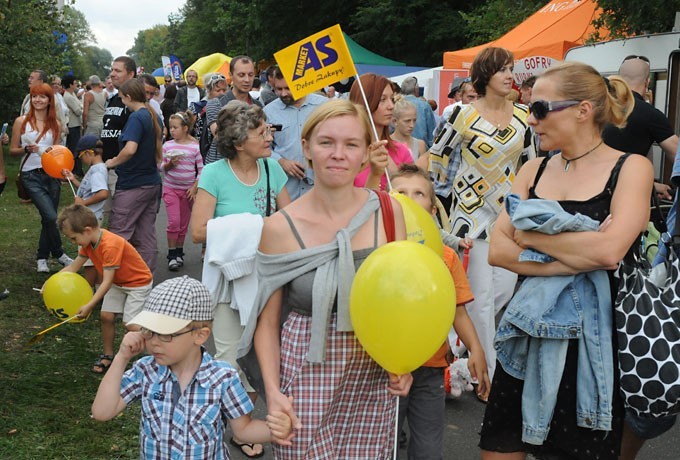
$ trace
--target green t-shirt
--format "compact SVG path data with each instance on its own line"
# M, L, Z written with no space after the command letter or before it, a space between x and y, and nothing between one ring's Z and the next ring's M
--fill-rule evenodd
M226 160L216 161L205 166L200 175L198 187L211 194L217 200L213 217L217 217L246 212L265 216L266 202L267 177L265 173L264 159L258 159L259 173L259 180L253 185L246 185L237 178ZM269 176L271 213L276 212L276 199L287 182L287 176L277 161L267 158L269 169Z

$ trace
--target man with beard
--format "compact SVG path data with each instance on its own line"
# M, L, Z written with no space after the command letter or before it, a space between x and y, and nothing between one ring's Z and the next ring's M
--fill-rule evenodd
M308 191L313 186L313 170L308 166L303 154L300 140L302 128L310 114L320 105L329 99L314 93L297 100L294 100L288 85L280 69L277 67L274 72L273 82L275 92L278 98L267 105L264 110L267 116L267 122L277 126L273 135L274 139L271 145L272 158L277 160L288 176L286 187L292 200L296 199Z
M251 91L255 75L255 68L253 59L249 56L241 55L233 58L230 63L230 75L232 83L231 88L223 95L217 98L210 99L206 105L206 124L215 137L217 126L217 118L222 107L232 100L238 100L246 103L250 105L255 104L262 107L262 103L258 100L251 97L250 92ZM223 157L217 152L216 143L216 138L213 136L213 141L204 161L205 165L214 162Z
M205 90L196 86L198 79L198 73L194 70L188 70L186 73L186 86L178 88L174 103L176 112L185 112L192 105L190 104L198 102L205 96Z

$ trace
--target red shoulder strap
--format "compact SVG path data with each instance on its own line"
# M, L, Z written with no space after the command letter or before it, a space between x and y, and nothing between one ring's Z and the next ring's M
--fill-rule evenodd
M383 224L387 239L387 242L391 242L395 240L396 233L395 228L394 213L392 204L390 196L387 192L375 190L379 198L383 220Z

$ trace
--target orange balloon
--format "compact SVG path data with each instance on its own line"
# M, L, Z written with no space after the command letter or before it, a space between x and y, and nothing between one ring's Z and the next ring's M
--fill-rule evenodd
M65 169L72 170L74 166L74 158L72 153L66 146L56 145L46 149L41 158L42 169L49 175L54 178L61 179L65 178L64 177L61 171Z

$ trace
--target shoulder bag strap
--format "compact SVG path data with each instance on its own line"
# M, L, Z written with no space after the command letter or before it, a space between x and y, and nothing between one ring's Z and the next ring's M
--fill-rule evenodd
M271 213L271 202L270 191L269 170L267 158L263 159L266 179L266 214L264 215L269 216Z
M387 242L391 242L395 240L396 234L395 228L394 213L391 200L389 194L383 191L375 191L378 195L380 202L381 209L383 218L383 223L384 229L386 234Z

